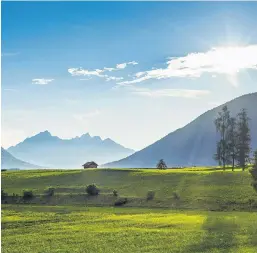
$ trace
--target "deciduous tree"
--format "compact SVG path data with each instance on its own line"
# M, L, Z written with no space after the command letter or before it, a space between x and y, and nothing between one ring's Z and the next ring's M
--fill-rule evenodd
M242 109L240 113L238 113L237 118L237 130L238 134L237 135L237 157L236 155L237 162L240 167L242 167L243 171L244 171L247 164L249 161L251 148L250 150L250 146L251 138L250 133L249 122L250 118L248 117L246 109Z
M218 113L218 117L216 118L214 122L216 127L217 132L220 134L220 139L217 143L217 151L215 155L214 154L214 159L218 161L219 165L221 165L225 171L225 168L228 163L229 164L231 159L229 149L229 133L230 117L230 113L227 107L228 106L223 106L222 111Z

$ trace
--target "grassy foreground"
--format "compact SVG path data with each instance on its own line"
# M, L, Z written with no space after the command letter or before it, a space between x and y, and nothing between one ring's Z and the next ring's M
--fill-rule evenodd
M236 212L172 211L158 209L112 208L63 207L35 206L24 205L20 206L10 205L4 205L2 212L2 253L9 253L54 253L58 252L65 253L72 252L76 253L95 252L99 253L138 252L151 252L184 253L189 252L194 253L205 252L212 253L216 252L233 253L255 253L257 246L257 213Z
M184 253L255 253L257 248L257 212L257 195L251 185L252 179L248 171L243 172L238 170L234 172L208 168L185 168L187 169L159 170L135 169L131 170L121 169L63 170L43 170L2 172L2 188L9 195L4 201L2 207L2 252L7 253L88 253L94 252L101 253L151 252ZM85 186L92 183L96 183L100 189L100 195L91 197L85 193ZM32 189L35 197L27 202L21 198L24 189ZM113 204L119 197L126 197L129 201L124 207L114 208ZM54 196L49 197L43 192L50 186L55 188ZM147 201L146 196L149 190L155 191L155 196L153 200ZM113 196L113 190L118 192L118 197ZM13 194L20 195L17 199ZM89 207L99 205L103 207Z

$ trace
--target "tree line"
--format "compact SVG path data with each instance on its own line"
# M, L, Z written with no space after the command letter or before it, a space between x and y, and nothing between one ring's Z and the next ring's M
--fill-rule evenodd
M251 149L250 145L251 143L251 139L249 123L250 119L248 116L246 109L242 109L237 115L236 117L232 117L229 110L225 104L222 108L214 122L216 129L219 134L219 139L216 144L216 153L214 154L214 158L225 171L226 166L231 166L233 171L236 166L241 167L243 171L251 161Z

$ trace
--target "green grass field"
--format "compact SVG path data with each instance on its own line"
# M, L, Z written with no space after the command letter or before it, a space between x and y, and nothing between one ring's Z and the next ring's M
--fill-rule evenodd
M210 253L214 252L235 253L255 253L257 248L257 213L233 212L174 211L155 209L123 208L94 208L61 206L55 207L43 206L3 206L2 215L2 253L19 253L24 252L28 253L83 252L111 253L126 252L181 252Z
M251 186L252 178L248 171L242 172L241 170L233 172L229 171L216 170L205 168L186 168L188 169L165 170L157 170L137 169L131 170L119 169L65 170L54 170L48 171L42 170L32 171L2 172L2 188L11 196L13 193L21 195L24 189L32 189L35 194L43 194L45 189L50 186L55 187L56 189L55 197L46 204L73 204L112 205L115 200L112 196L112 191L117 190L120 197L127 197L132 200L127 204L131 206L173 207L181 209L220 210L227 208L231 210L239 210L252 208L248 203L257 203L257 195ZM93 199L91 198L86 201L84 195L86 186L92 183L96 183L99 187L101 191L99 196ZM150 202L145 201L148 190L153 190L155 193L155 199ZM174 201L174 192L179 196L179 201ZM69 198L67 195L73 195Z
M217 252L232 253L257 253L257 195L251 185L252 179L248 171L243 172L239 170L234 172L208 168L188 168L171 170L137 169L129 170L125 169L55 170L15 171L2 173L2 188L10 196L14 193L21 196L24 189L32 189L36 196L30 201L11 201L5 201L2 207L2 252L9 253L84 252L111 253L122 252L172 252L211 253ZM89 197L85 192L86 185L96 183L100 189L100 195L95 197ZM129 201L124 207L113 207L115 201L121 197L127 197ZM50 186L55 187L55 193L53 197L44 197L44 190ZM149 190L155 191L154 200L146 201L146 195ZM112 193L114 189L118 191L119 196L115 197ZM174 192L178 195L179 199L174 199Z

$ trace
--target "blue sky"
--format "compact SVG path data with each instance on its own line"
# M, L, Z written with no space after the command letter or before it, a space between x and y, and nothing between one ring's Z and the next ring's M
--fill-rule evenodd
M7 147L39 132L47 129L54 135L64 138L70 138L88 132L92 135L111 138L123 145L138 150L150 144L172 131L183 126L207 110L243 94L257 91L257 19L257 3L221 2L161 2L2 2L2 146Z

